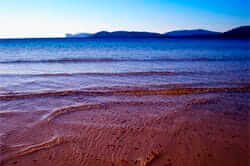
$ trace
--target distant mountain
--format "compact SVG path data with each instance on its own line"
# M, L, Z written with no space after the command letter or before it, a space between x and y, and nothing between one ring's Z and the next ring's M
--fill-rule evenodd
M108 38L106 37L115 38L157 38L161 37L161 34L160 33L144 32L138 32L132 31L134 32L124 31L118 31L112 32L102 31L100 32L99 32L91 36L91 37L98 38Z
M201 29L196 29L194 30L182 30L172 31L165 34L168 37L197 37L214 36L220 34L219 32L210 31Z
M68 34L66 34L67 39L68 38L250 38L250 26L242 26L223 33L206 30L201 29L187 30L180 30L168 32L164 34L157 33L151 32L146 32L126 31L116 31L112 32L104 31L98 32L93 34L89 33Z
M225 32L219 36L222 36L220 37L235 38L250 38L250 26L240 26L242 27L235 28L229 31Z
M89 37L94 34L88 33L84 33L72 34L68 33L64 36L66 36L66 38L84 38Z

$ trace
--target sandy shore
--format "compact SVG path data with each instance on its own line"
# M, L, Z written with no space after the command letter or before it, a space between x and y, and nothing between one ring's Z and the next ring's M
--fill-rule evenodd
M64 92L37 94L11 94L0 97L2 103L0 115L0 166L73 166L185 166L249 166L249 131L250 89L246 87L242 88L196 88L192 87L170 89L162 88L151 90L142 89L121 91L83 92Z

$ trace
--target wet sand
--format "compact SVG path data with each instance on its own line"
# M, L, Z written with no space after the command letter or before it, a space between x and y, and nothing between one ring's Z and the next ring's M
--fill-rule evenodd
M117 88L90 89L85 91L64 91L36 93L15 93L0 95L1 108L0 117L0 166L69 166L73 165L82 166L188 166L249 166L249 135L250 85L224 87L188 86L169 85L165 86L136 88L127 87Z

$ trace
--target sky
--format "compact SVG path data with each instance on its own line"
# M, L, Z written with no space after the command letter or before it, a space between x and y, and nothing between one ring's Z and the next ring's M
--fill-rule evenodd
M67 33L71 33L88 32L92 33L104 30L111 31L123 30L134 31L147 31L165 33L173 30L186 29L197 29L199 28L222 32L238 26L246 25L250 25L250 11L249 13L250 0L1 0L0 5L0 38L15 38L38 37L62 37Z

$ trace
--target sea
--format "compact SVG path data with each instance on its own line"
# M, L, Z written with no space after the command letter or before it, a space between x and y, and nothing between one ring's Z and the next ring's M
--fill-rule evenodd
M99 39L77 38L79 39L63 38L48 39L4 39L0 40L0 95L4 95L12 93L38 93L50 91L77 90L86 90L94 88L131 87L147 87L161 85L186 84L206 85L215 87L220 86L231 86L250 83L250 42L246 40L200 39Z

